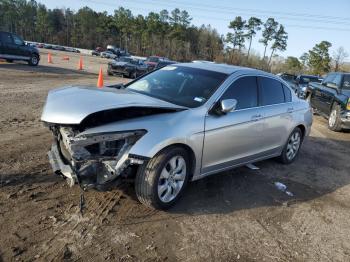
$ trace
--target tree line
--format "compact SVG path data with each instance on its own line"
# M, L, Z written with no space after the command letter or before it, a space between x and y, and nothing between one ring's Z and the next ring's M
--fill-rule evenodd
M158 13L152 11L146 15L135 15L128 9L120 7L111 14L104 12L97 12L88 7L81 8L75 12L68 8L57 9L59 8L50 9L34 0L0 0L0 30L10 31L21 35L25 40L91 49L101 46L105 47L109 44L114 44L136 55L144 56L155 55L165 56L177 61L208 60L252 67L270 71L283 71L293 72L306 71L317 74L321 74L330 70L333 63L336 70L340 69L347 54L344 50L331 58L329 54L330 43L325 40L308 52L304 53L300 58L292 57L281 59L277 54L286 50L288 37L285 27L273 18L268 18L265 22L255 16L245 20L240 16L235 17L228 25L229 31L226 36L220 35L217 30L209 25L195 26L191 24L192 18L186 10L175 9L170 11L164 9ZM252 51L252 44L255 41L264 46L262 56ZM260 38L256 40L259 31Z
M291 56L287 57L283 62L276 66L275 71L281 71L294 74L307 73L321 76L331 71L342 71L346 72L350 71L350 66L345 64L345 60L349 55L343 47L340 47L334 51L331 56L329 48L333 45L327 41L322 41L315 45L312 49L307 52L304 52L299 58Z
M88 7L84 7L75 12L68 8L58 9L50 9L34 0L0 0L0 29L17 33L29 41L35 41L91 49L113 43L136 54L146 56L155 54L172 58L180 61L197 59L212 60L218 60L238 64L242 62L239 58L245 47L245 41L249 42L247 57L249 59L252 41L257 31L263 30L261 42L265 47L264 57L269 43L273 41L271 46L272 50L268 64L271 60L272 55L276 50L285 51L287 36L283 26L270 17L264 24L259 18L252 17L245 22L239 15L228 25L233 32L228 33L225 38L209 25L195 26L191 24L192 18L186 10L175 9L171 11L163 10L158 13L152 12L145 16L132 14L130 10L120 7L111 15L106 12L97 12Z
M141 15L133 15L131 11L122 7L116 9L112 15L105 12L97 12L88 7L84 7L75 12L68 8L58 9L48 9L45 5L38 3L34 0L0 0L0 29L17 33L27 40L89 49L93 49L98 46L105 47L109 44L114 44L135 54L144 56L153 55L166 56L180 61L196 59L214 60L223 49L225 41L213 27L204 25L197 27L191 24L192 19L186 10L175 9L171 11L163 10L158 13L152 12L145 16Z

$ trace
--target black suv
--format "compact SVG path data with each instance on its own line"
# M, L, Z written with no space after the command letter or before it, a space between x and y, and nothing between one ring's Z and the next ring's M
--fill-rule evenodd
M27 61L29 65L36 66L38 65L40 58L39 52L37 48L29 45L26 45L22 38L13 33L5 32L0 32L0 59L4 59L8 62L13 62L11 61L18 60Z
M343 128L350 129L350 73L339 73L329 73L321 83L314 82L310 82L306 90L306 99L310 102L312 107L318 112L328 118L328 128L334 131L339 131Z

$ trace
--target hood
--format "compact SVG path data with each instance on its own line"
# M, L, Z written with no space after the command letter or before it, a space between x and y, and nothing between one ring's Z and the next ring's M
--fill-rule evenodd
M125 89L118 89L106 87L102 89L98 89L95 87L83 87L76 86L72 87L66 87L50 91L48 95L47 100L42 113L41 120L48 123L65 124L79 124L88 116L95 113L117 109L138 108L154 108L161 109L182 110L187 108L168 103L168 102L130 91Z

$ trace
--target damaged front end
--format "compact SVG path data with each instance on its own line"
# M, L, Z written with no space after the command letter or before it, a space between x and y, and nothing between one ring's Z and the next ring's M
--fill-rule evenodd
M131 147L147 132L144 130L139 130L120 132L93 134L95 135L83 135L73 127L59 126L51 126L50 128L53 132L55 137L55 141L48 153L50 163L55 173L62 175L66 178L69 185L72 186L77 183L84 189L91 188L97 188L115 180L116 178L130 175L131 171L134 167L143 163L145 158L129 154Z

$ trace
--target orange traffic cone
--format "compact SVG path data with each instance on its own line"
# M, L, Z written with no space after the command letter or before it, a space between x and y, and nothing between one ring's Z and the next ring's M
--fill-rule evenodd
M97 85L98 88L102 88L103 86L103 74L102 67L100 67L99 74L98 78Z
M52 57L51 53L48 53L48 63L54 63L52 61Z
M78 70L83 70L83 61L82 57L80 57L78 66Z

